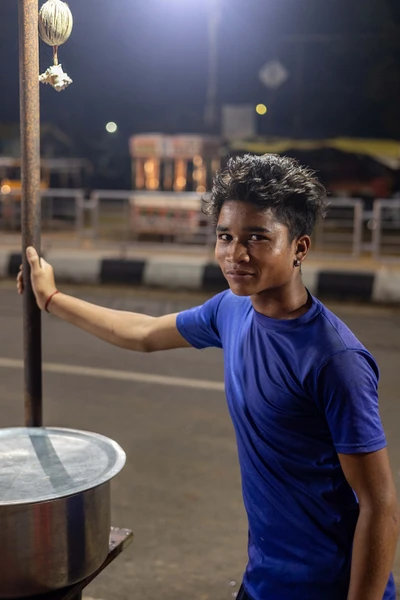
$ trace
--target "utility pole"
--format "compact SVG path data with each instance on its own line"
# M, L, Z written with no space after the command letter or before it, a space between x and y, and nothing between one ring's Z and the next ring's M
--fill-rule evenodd
M213 131L218 123L218 110L217 105L218 83L218 37L219 29L222 13L220 0L208 0L208 6L207 8L209 13L208 20L209 56L208 79L206 98L206 102L204 114L204 122L207 129Z

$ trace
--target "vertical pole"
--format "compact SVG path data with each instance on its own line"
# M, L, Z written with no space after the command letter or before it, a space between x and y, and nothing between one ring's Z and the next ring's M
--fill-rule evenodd
M214 130L218 120L217 109L218 79L218 35L221 16L220 0L209 0L209 17L208 21L209 53L209 62L208 79L206 97L206 103L204 113L204 120L205 124L209 129Z
M383 215L382 206L382 200L378 199L374 201L373 208L373 212L372 247L372 255L375 260L380 260L381 256L382 229L383 227L382 219Z
M28 246L34 246L40 253L40 116L39 93L39 48L38 25L38 0L18 0L19 18L20 91L21 167L22 193L21 219L22 233L22 248L25 289L23 299L24 357L25 369L24 378L25 426L42 426L41 315L36 303L30 281L30 274L25 251Z
M305 41L300 41L294 45L296 53L296 94L297 96L295 113L294 118L294 130L295 134L299 139L303 134L303 97L305 56Z
M353 224L352 247L352 256L355 258L359 258L361 251L363 243L362 244L364 219L363 216L363 201L359 200L355 200L354 203Z

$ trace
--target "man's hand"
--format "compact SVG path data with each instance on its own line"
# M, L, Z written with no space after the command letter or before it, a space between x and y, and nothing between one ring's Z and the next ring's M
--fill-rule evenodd
M31 275L31 281L34 294L38 305L41 310L45 309L46 300L57 290L55 282L53 269L51 265L46 262L43 258L40 259L36 251L33 247L28 247L26 251L27 258L30 265ZM24 276L22 264L17 279L17 289L19 294L22 294L24 289Z

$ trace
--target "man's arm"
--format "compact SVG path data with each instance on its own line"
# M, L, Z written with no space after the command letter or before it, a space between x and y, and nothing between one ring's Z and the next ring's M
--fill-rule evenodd
M143 352L151 352L191 346L182 336L177 329L176 322L177 314L171 314L155 318L147 315L110 309L92 304L64 294L58 294L52 299L49 309L51 313L96 337L121 348Z
M345 477L357 496L360 508L360 512L356 528L353 545L350 586L347 600L382 600L393 564L399 531L400 518L396 492L391 472L387 450L383 449L375 452L363 454L339 454L339 458Z
M156 318L141 314L115 310L95 305L61 293L57 293L52 298L48 308L49 312L87 332L107 342L122 348L144 352L150 352L191 346L181 335L176 326L176 313ZM51 266L44 260L39 261L39 257L33 248L29 248L27 254L31 269L31 277L32 285L39 308L44 309L47 301L56 289L53 270ZM21 271L17 279L19 293L23 293L23 275Z

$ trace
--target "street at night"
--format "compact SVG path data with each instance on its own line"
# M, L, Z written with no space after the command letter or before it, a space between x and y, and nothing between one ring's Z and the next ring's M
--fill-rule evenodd
M0 7L0 315L0 600L393 600L400 595L400 219L400 1L278 0L2 0Z

